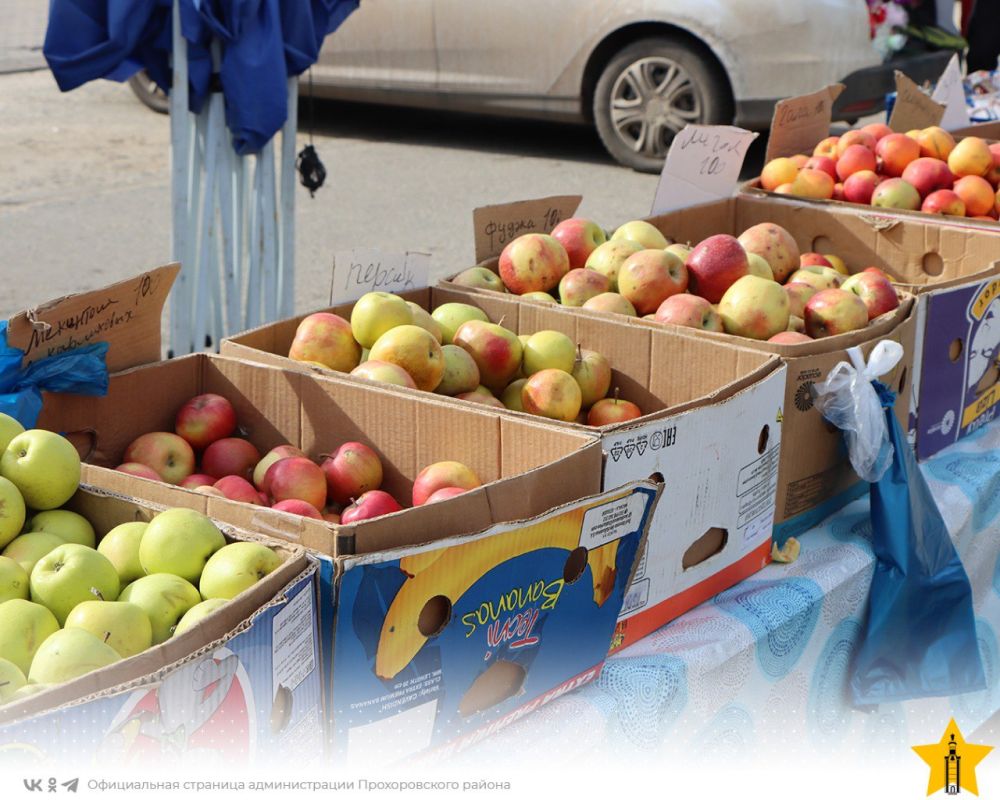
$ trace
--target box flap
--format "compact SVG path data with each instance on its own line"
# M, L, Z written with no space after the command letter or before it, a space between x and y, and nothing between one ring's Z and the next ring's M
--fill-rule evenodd
M899 70L894 72L897 95L888 123L892 130L902 133L914 129L920 129L939 125L944 115L945 107L923 92L918 85Z
M498 256L509 242L521 235L528 233L548 233L560 222L573 216L582 200L581 195L561 195L536 199L519 201L476 208L473 213L475 252L477 262Z
M816 143L828 135L831 122L833 104L845 87L840 83L830 85L819 91L809 94L785 99L776 103L768 141L765 163L777 157L790 156L801 153L811 153Z

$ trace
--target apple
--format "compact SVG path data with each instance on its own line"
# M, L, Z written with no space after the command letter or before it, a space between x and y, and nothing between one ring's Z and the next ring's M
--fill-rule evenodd
M41 693L51 688L48 684L35 684L29 683L15 691L8 702L13 704L33 695Z
M1 554L15 561L30 575L35 565L42 557L61 545L65 543L61 538L53 534L40 532L22 534L9 543Z
M774 280L782 283L799 265L799 249L793 236L784 228L773 223L766 222L752 226L739 235L738 242L748 254L756 254L766 261L771 270Z
M366 520L396 512L402 510L402 506L387 492L380 490L371 490L358 497L354 502L345 508L340 517L340 522L345 525Z
M728 288L740 278L750 274L746 251L736 238L725 234L719 234L706 238L694 248L686 264L690 280L689 292L703 297L711 303L718 303Z
M880 183L875 189L872 195L871 206L907 210L918 210L921 203L921 195L915 187L902 178L891 178Z
M38 649L27 677L31 683L46 684L57 684L64 683L120 661L121 657L112 647L88 631L78 628L67 628L50 635Z
M582 308L590 310L612 313L635 317L637 313L631 302L616 292L609 291L595 296L589 299L583 304Z
M864 328L869 320L867 307L858 295L840 288L823 290L812 297L806 305L804 318L807 334L815 339L822 338Z
M208 393L197 396L186 402L177 413L175 424L175 432L183 438L195 449L203 449L216 440L231 436L237 428L237 419L235 410L230 402L220 395Z
M183 479L194 473L195 465L195 455L189 443L177 434L166 432L154 432L141 435L128 446L125 452L123 461L143 464L153 469L163 481L175 485L179 484Z
M462 324L471 320L477 320L483 322L489 322L488 316L479 308L468 304L451 302L443 304L434 309L430 316L441 326L443 335L442 344L452 344L455 333Z
M94 599L112 601L117 599L120 591L120 579L112 563L102 554L83 545L72 543L64 543L41 558L30 573L30 592L32 601L47 606L62 626L73 608L81 602Z
M370 359L394 364L404 369L413 379L417 388L426 391L433 391L440 382L444 371L444 364L441 346L431 333L418 326L410 324L397 326L391 329L378 339L371 349Z
M245 439L233 437L229 437L215 441L207 447L202 457L201 467L203 472L217 479L232 475L250 479L256 466L261 459L258 449L250 442Z
M827 156L813 156L804 164L804 169L817 169L825 172L835 179L838 177L837 170L837 161Z
M628 239L619 239L609 241L597 247L586 261L585 268L593 270L608 278L610 291L618 291L618 277L621 265L632 255L644 249L642 245Z
M522 389L522 404L525 411L530 414L563 421L574 421L580 412L582 405L582 389L569 373L560 369L543 369L530 376Z
M57 508L69 500L78 488L81 468L80 457L73 445L64 437L50 431L35 429L17 435L10 442L0 458L0 474L16 486L27 506L39 511Z
M40 604L22 599L12 599L0 604L0 652L4 658L12 662L25 674L29 672L32 661L40 645L60 628L59 622L49 609Z
M995 192L989 181L982 177L974 175L967 175L958 179L954 185L954 192L963 202L968 216L979 216L988 215L994 208L996 200Z
M966 205L962 198L954 191L947 189L940 189L932 192L925 197L920 208L921 212L953 216L966 216Z
M152 627L147 613L139 606L126 602L108 602L93 600L79 603L70 613L65 624L65 629L79 629L87 631L115 650L121 658L127 658L147 650L152 644Z
M429 332L437 340L439 344L443 342L443 331L440 325L431 315L428 311L413 301L406 301L406 305L410 308L413 316L413 324L423 328Z
M870 123L861 127L859 130L872 136L876 142L876 146L885 136L893 135L893 131L886 123Z
M475 288L503 293L507 291L499 275L484 267L473 267L463 271L451 279L451 283L468 288Z
M869 148L861 144L854 144L849 146L841 153L836 162L836 175L842 181L846 180L850 175L860 171L875 171L877 165L875 153Z
M955 177L948 167L946 163L935 158L921 157L908 164L904 170L901 179L914 188L922 198L939 189L952 189Z
M830 175L821 170L802 168L791 185L790 193L796 196L806 197L814 199L831 199L834 193L835 181Z
M369 380L416 389L416 384L411 376L402 367L387 362L367 360L351 371L350 376L359 377Z
M854 130L849 130L839 137L837 144L837 155L838 161L850 147L860 145L872 152L875 150L877 143L875 137L868 132L858 129Z
M761 172L760 180L762 188L766 191L774 191L781 185L791 184L798 175L799 167L791 158L781 157L767 162ZM818 152L820 146L817 146L817 151L813 151L815 155L826 155Z
M412 309L402 297L386 292L368 292L356 301L351 312L350 325L354 338L362 347L370 349L381 335L397 326L415 324Z
M636 404L626 400L621 400L618 396L618 392L616 388L614 397L602 399L593 405L587 416L587 424L596 427L621 423L642 417L642 411Z
M560 280L570 269L568 254L560 242L548 234L530 233L518 237L508 244L501 253L499 260L499 275L504 285L511 292L519 295L532 291L550 291L558 285Z
M881 161L883 174L889 177L902 177L906 166L920 157L920 146L918 142L910 137L900 133L891 133L882 138L877 142L875 152Z
M655 226L648 222L641 220L634 220L625 223L616 229L611 237L611 241L624 239L637 243L644 249L664 249L668 246L669 242Z
M26 514L25 503L20 492L13 482L0 476L0 547L6 546L23 530Z
M115 470L132 476L159 482L162 480L160 476L155 470L148 466L137 462L126 462L116 467Z
M583 267L593 250L606 241L606 235L603 229L596 223L584 218L574 217L562 221L551 230L551 236L562 244L567 253L571 269Z
M522 300L528 300L553 305L558 305L558 301L548 292L534 291L536 292L528 292L521 296Z
M558 286L560 301L564 306L575 307L582 307L587 300L600 294L607 293L610 289L610 281L607 276L592 269L580 268L575 268L566 273L560 280Z
M748 253L747 255L750 274L769 280L774 280L773 273L767 261L762 257L754 253Z
M563 333L552 330L543 330L531 335L523 347L522 369L525 377L529 377L535 373L547 369L558 369L568 373L572 372L577 353L577 348L571 339Z
M365 444L356 441L343 443L335 452L325 458L320 466L325 476L327 487L327 496L331 501L341 505L346 504L368 491L380 488L383 478L383 466L377 453Z
M278 460L268 470L265 477L268 495L272 503L290 499L298 499L309 503L320 511L325 507L327 498L327 479L322 469L307 457L292 457Z
M0 658L0 705L7 703L18 690L27 685L27 679L24 674L18 666L12 662L4 658Z
M786 329L787 332L805 333L805 327L804 320L800 317L793 314L789 318L789 323Z
M225 495L218 489L213 486L198 486L193 491L197 493L220 498L225 498Z
M702 297L690 294L681 294L666 298L657 310L654 319L658 322L705 330L721 332L724 330L721 319L716 311L708 301Z
M212 476L201 473L195 473L182 480L179 485L181 488L194 489L205 486L213 486L218 479Z
M91 548L96 547L96 535L93 527L89 521L80 514L66 510L58 509L38 513L31 518L26 527L26 532L48 532L60 537L65 542L81 544Z
M202 598L195 586L177 575L165 573L158 573L145 576L128 585L122 592L120 600L137 605L145 611L151 623L153 645L159 644L170 638L176 625L186 612L201 602Z
M899 307L899 297L891 282L884 276L871 272L861 272L848 278L841 288L858 296L867 308L868 320L874 319L882 314Z
M510 382L521 367L523 351L521 342L515 334L499 325L493 323L472 320L463 324L455 333L454 343L470 354L478 367L482 384L492 391L501 391Z
M19 563L10 557L0 556L0 604L12 599L29 599L29 576Z
M490 393L485 395L475 391L455 395L455 399L463 400L495 408L504 408L503 403Z
M213 598L199 603L186 612L178 623L174 631L173 636L179 636L192 627L213 613L226 605L228 601L222 598Z
M234 475L230 475L219 479L214 485L226 498L238 502L242 502L257 505L266 505L253 485L247 479Z
M655 250L641 250L628 258L621 266L618 276L618 290L633 306L638 314L642 315L654 312L667 297L684 292L688 287L689 277L687 268L678 256L663 249Z
M318 312L307 316L299 323L287 357L293 360L305 362L314 362L334 371L348 372L360 363L361 347L355 339L350 324L345 320L334 314L323 312Z
M985 177L993 167L993 155L990 151L988 144L982 139L974 136L969 136L959 140L947 157L948 169L958 178L968 176Z
M272 510L276 510L318 520L324 520L324 515L319 512L312 504L302 500L292 498L277 502L271 506Z
M98 544L97 550L109 560L115 568L122 586L127 584L145 575L139 556L140 543L149 524L141 521L134 521L120 524L108 531Z
M995 188L1000 182L1000 143L995 143L988 145L993 158L993 164L990 170L985 177ZM0 445L3 441L3 434L0 432Z
M810 342L814 341L811 337L800 332L792 331L782 331L769 338L767 342L778 344L794 344Z
M873 194L881 179L874 171L863 170L854 173L847 178L843 184L844 199L849 202L869 205Z
M4 451L14 437L25 432L24 428L16 418L0 412L0 454Z
M503 391L500 398L502 405L509 410L525 412L521 401L521 391L523 387L527 382L527 378L521 378L511 382Z
M294 457L306 457L306 453L297 447L286 444L274 447L258 462L253 471L252 479L254 484L257 489L266 493L267 489L265 481L265 477L268 470L275 462L283 458Z
M832 268L845 277L849 276L851 274L843 259L836 255L827 253L820 256L825 259Z
M811 286L818 291L825 289L839 287L844 277L830 266L805 266L793 273L788 279L787 284L799 283Z
M211 555L225 545L225 538L213 521L203 514L192 509L174 508L162 512L151 520L141 538L139 548L139 560L144 572L148 575L159 573L167 573L175 575L193 583L197 581L206 562Z
M789 300L790 314L796 317L803 318L805 306L809 299L821 289L811 284L795 281L791 281L783 286ZM822 288L834 288L825 286Z
M414 507L424 504L431 495L439 489L447 487L456 487L468 490L477 488L482 484L474 471L464 464L456 461L444 461L431 464L419 472L412 487L412 499ZM568 378L572 380L567 373L563 373Z
M274 550L260 543L239 541L229 544L214 554L206 564L199 583L199 590L204 600L217 599L231 599L248 589L278 568L282 562L281 558Z
M839 136L828 136L819 142L815 147L812 153L815 156L825 156L835 160L837 156L837 145L839 140Z
M479 385L480 379L479 369L471 355L459 346L452 344L442 346L442 353L444 364L444 370L441 381L435 389L435 393L452 396L472 391Z
M764 341L786 329L789 321L790 309L788 296L780 284L749 274L738 280L728 289L719 304L719 314L726 332L730 334Z
M578 352L571 374L581 390L581 405L582 409L588 409L596 402L606 396L610 388L612 377L612 370L609 362L603 355L595 351L578 348Z
M818 253L812 252L807 252L800 255L800 267L822 267L833 268L833 264L824 256Z
M458 487L445 487L434 492L427 500L425 505L435 504L446 500L467 492L468 490Z

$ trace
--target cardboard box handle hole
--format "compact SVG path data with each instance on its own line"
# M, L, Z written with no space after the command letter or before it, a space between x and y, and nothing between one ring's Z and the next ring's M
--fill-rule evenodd
M758 454L763 454L767 447L769 439L769 425L765 424L761 430L758 439L757 450Z
M440 634L450 621L452 613L452 604L449 598L443 595L437 595L430 598L421 610L418 619L418 629L422 635L428 638L432 638Z
M953 340L950 345L948 354L949 360L953 363L957 362L961 356L964 348L963 340L960 337Z
M830 238L824 235L821 235L814 238L811 245L811 252L823 254L824 253L836 253L836 249L834 244Z
M924 255L922 262L922 269L925 274L931 276L938 276L942 274L944 269L944 265L943 258L937 253L932 252Z
M519 664L510 661L498 660L476 678L462 698L459 705L459 712L464 718L493 707L521 692L526 678L526 670Z
M564 583L571 584L575 582L583 575L588 563L589 554L587 548L580 546L571 551L564 565L563 576Z
M726 547L729 535L727 529L713 526L694 542L685 552L682 558L682 568L686 570L698 565L719 553Z

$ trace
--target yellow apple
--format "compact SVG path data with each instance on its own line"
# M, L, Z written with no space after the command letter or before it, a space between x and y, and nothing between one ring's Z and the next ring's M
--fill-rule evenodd
M58 509L41 512L32 517L27 526L27 532L47 532L58 536L66 542L80 544L92 548L96 545L96 536L93 528L89 521L80 514L68 510Z
M4 547L20 534L24 524L26 512L25 503L19 490L10 480L0 477L0 547Z
M16 485L27 506L39 511L58 508L68 501L76 491L79 485L81 465L79 455L73 445L64 437L49 431L35 429L27 431L13 438L0 459L0 474Z
M121 658L113 648L88 631L76 628L69 628L58 631L47 638L39 648L32 663L28 678L31 683L50 684L60 684L120 661Z

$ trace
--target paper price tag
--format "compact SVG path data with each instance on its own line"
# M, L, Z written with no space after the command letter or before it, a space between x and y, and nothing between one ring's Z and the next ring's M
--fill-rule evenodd
M747 150L758 134L732 126L687 125L673 140L665 161L651 211L653 216L731 196L736 188Z
M389 253L374 249L355 249L335 253L331 282L330 305L354 302L368 292L378 291L398 293L424 288L429 285L430 255L422 252L408 251L400 253Z
M936 102L921 90L919 86L903 73L895 71L895 80L897 95L888 123L892 131L904 133L910 130L939 125L944 113L944 106Z
M958 53L952 57L940 78L931 97L935 101L944 105L944 112L940 124L945 130L952 130L969 125L969 117Z
M477 263L498 256L509 242L521 235L529 233L548 233L560 222L573 216L583 199L579 195L549 197L481 207L473 211L475 254Z
M798 154L811 154L817 143L829 135L833 104L844 88L844 84L833 84L817 92L779 101L775 107L764 163L775 158L792 156Z

